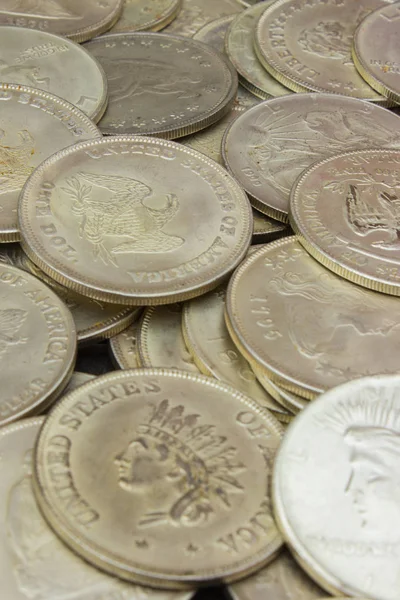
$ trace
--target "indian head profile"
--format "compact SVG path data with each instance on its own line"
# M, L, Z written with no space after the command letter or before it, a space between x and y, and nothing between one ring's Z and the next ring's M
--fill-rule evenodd
M151 409L150 414L137 429L136 433L129 442L115 458L119 486L129 494L146 494L146 506L151 509L139 517L138 526L143 527L152 527L160 524L189 527L210 521L217 512L232 509L232 501L235 495L244 493L239 477L246 467L236 457L236 448L231 445L225 437L219 435L214 425L201 424L200 415L187 412L182 405L171 406L168 400L164 400Z
M339 404L335 411L323 419L324 427L328 426L342 435L343 442L348 450L349 472L342 492L350 498L362 526L372 530L378 529L384 515L384 522L393 522L393 531L397 533L400 522L400 476L399 472L400 450L400 409L394 397L390 398L379 390L370 388L355 398Z

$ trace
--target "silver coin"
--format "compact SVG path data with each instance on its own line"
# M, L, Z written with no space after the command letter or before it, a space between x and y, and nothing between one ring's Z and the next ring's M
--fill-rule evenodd
M225 52L225 36L230 24L235 17L235 14L221 17L208 23L201 28L192 38L195 39L211 46L217 50L223 53Z
M195 35L198 31L208 23L218 18L234 14L243 10L243 6L239 0L184 0L183 6L181 11L177 18L165 29L165 33L181 35L191 37Z

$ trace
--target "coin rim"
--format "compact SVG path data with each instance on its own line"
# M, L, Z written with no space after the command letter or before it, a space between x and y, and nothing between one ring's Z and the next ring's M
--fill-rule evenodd
M56 404L48 416L40 432L35 445L32 482L36 501L49 524L61 539L81 557L102 570L133 582L150 585L166 589L187 589L196 584L213 581L231 583L256 571L273 560L282 546L283 541L278 528L274 541L254 556L238 562L233 562L233 565L208 572L203 572L197 576L177 575L173 576L169 573L151 572L149 567L128 564L129 560L107 556L106 549L88 540L83 543L79 539L79 533L74 530L65 518L63 511L49 501L46 482L41 472L42 456L46 442L45 437L66 403L79 398L83 392L93 391L106 380L110 383L116 380L116 384L131 377L144 377L173 378L179 380L190 380L226 393L257 413L270 427L278 438L282 439L285 430L280 422L268 410L263 408L250 398L227 384L202 375L174 369L135 369L111 372L86 383L67 394Z
M66 34L60 34L78 43L83 43L109 30L118 20L121 16L124 4L124 0L112 0L117 3L113 10L106 16L102 19L96 22Z
M84 345L106 340L121 333L137 320L141 313L141 307L123 307L122 305L120 312L96 323L81 330L77 330L77 335L79 348L83 347Z
M137 345L135 352L135 359L137 363L137 367L133 367L126 361L124 352L121 349L119 340L119 336L125 332L126 332L129 327L135 327L137 336L136 335L136 339L138 338L139 330L139 324L140 320L138 318L127 328L115 335L109 339L109 354L113 363L117 369L126 370L133 370L136 368L142 368L139 355L137 349Z
M137 28L133 29L121 30L112 32L111 30L110 33L131 33L144 31L155 32L159 31L163 29L171 23L179 14L182 8L183 4L183 0L173 0L170 5L169 8L164 11L161 16L155 17ZM113 27L118 24L118 19L117 21Z

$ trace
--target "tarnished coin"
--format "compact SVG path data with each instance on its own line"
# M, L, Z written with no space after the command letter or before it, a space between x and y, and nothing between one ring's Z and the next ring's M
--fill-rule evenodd
M310 165L321 159L339 152L372 147L400 148L400 121L397 115L378 106L355 99L325 94L300 94L267 101L259 104L239 117L226 132L222 147L223 156L228 168L251 196L251 202L257 209L273 218L287 222L288 216L290 191L298 176Z
M217 286L242 260L250 243L252 224L251 208L244 192L224 169L204 156L179 144L149 137L126 136L79 144L57 153L38 168L28 182L20 199L19 214L24 249L30 258L47 273L65 286L91 298L128 305L165 304L193 297Z
M81 46L64 37L37 30L2 26L0 41L0 82L5 83L12 83L30 86L59 96L77 107L95 122L99 120L105 111L107 100L107 82L104 71L97 61Z
M121 15L119 19L112 29L110 33L128 32L141 31L145 30L158 31L164 28L176 18L180 11L182 6L182 0L124 0L124 7Z
M175 370L142 369L134 371L120 371L98 378L65 397L55 407L41 430L35 458L35 491L44 514L61 538L80 555L105 570L131 580L163 587L181 587L208 581L232 581L258 569L275 555L281 545L281 537L270 514L269 483L274 456L283 432L282 427L270 413L236 390L211 378ZM79 511L70 511L72 497L79 502ZM69 483L55 476L61 469Z
M195 364L186 346L182 331L182 305L178 304L170 304L165 306L151 307L145 310L140 324L138 340L138 350L140 363L142 367L165 368L172 368L199 373L199 370Z
M138 368L141 366L137 347L138 343L139 327L140 321L135 322L122 332L110 339L110 351L112 360L117 367L123 369L133 369Z
M0 264L0 361L1 381L0 426L17 419L44 409L53 401L66 385L71 376L74 367L76 352L76 333L74 323L70 312L61 300L45 285L34 277L12 266Z
M0 25L10 25L29 28L59 34L70 38L78 42L82 42L106 31L116 22L122 10L124 0L73 0L2 0L0 10Z
M359 26L354 36L352 56L356 67L364 79L379 93L398 103L400 103L400 3L396 2L395 4L383 7L365 18Z
M225 36L230 24L235 17L235 15L231 14L212 21L203 26L192 38L195 39L213 47L215 49L223 53L225 52Z
M343 277L365 287L400 296L400 150L363 150L338 155L315 164L301 176L293 189L291 197L291 222L301 242L314 257L327 267Z
M243 6L239 0L184 0L182 10L176 19L166 28L166 33L192 37L203 27L210 22L220 18L234 14L243 10Z
M236 271L229 284L226 304L228 328L236 344L251 363L256 362L274 382L303 397L312 398L330 388L355 378L371 374L393 374L399 372L398 351L400 344L400 304L397 298L362 288L347 281L325 269L306 252L294 236L268 244L250 256Z
M134 309L93 300L74 292L52 279L33 263L23 251L19 243L13 244L4 244L0 246L0 262L17 267L33 275L46 283L69 308L74 319L78 342L83 343L94 342L98 340L106 339L118 333L127 327L139 316L140 308Z
M306 91L325 92L349 96L384 104L387 100L370 87L357 71L352 60L351 51L354 32L363 18L371 12L387 4L391 0L359 0L355 1L333 0L278 0L269 7L260 18L256 30L255 49L265 69L283 84L294 91Z
M273 491L275 512L284 536L302 565L319 584L334 595L365 596L374 600L398 600L398 553L399 537L397 523L399 507L398 494L398 465L400 430L400 376L390 377L368 377L335 388L307 407L293 422L278 453L274 470Z
M269 378L266 374L260 367L253 363L253 370L258 380L263 387L274 399L276 401L283 406L293 414L297 414L301 410L307 406L308 402L307 400L296 394L287 390Z
M70 104L51 94L31 88L16 85L0 83L0 152L1 158L0 187L0 242L10 242L19 240L19 233L17 221L17 205L19 195L27 179L40 163L55 152L79 141L101 137L100 132L87 116Z
M229 587L229 591L234 600L265 600L268 598L275 600L319 600L323 592L304 572L297 564L288 551L284 550L272 563L257 573L248 578Z
M249 396L259 404L275 413L287 413L272 397L261 388L249 364L236 348L230 337L224 321L224 312L226 293L225 288L220 288L184 304L183 314L183 334L188 348L198 368L205 374L227 383Z
M263 68L258 59L254 49L254 42L255 28L259 18L265 10L274 0L266 0L244 11L237 16L231 25L225 39L225 45L226 51L231 61L239 74L239 79L242 85L254 94L262 99L266 99L291 93L291 91L280 83Z
M115 34L99 37L87 44L87 48L102 65L107 75L109 91L109 103L105 114L98 125L105 134L142 134L168 138L177 138L194 132L213 124L229 112L237 93L237 75L230 62L219 53L203 43L180 37L154 33L133 33L129 34Z
M0 494L0 521L1 525L0 550L0 574L2 585L2 593L7 600L23 600L27 599L78 600L110 599L121 600L189 600L191 593L164 592L136 586L107 575L92 567L67 548L53 532L44 519L36 503L32 488L32 455L37 436L45 418L33 418L24 420L0 429L0 451L2 459L2 472ZM57 472L60 479L65 475L61 469ZM57 452L62 452L60 447Z
M254 244L267 243L284 236L290 234L291 230L286 224L270 218L254 209L253 210L253 232L252 243Z

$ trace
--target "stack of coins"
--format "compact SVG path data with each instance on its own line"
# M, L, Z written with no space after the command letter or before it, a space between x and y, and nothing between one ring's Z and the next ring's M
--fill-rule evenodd
M0 582L8 600L137 600L206 600L260 600L265 598L321 600L328 594L380 600L398 600L398 460L400 449L400 133L400 3L387 0L86 0L0 0L0 153L0 363L2 382L0 397L0 516L2 526Z

